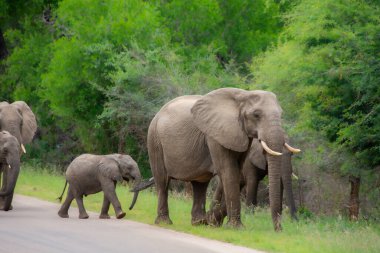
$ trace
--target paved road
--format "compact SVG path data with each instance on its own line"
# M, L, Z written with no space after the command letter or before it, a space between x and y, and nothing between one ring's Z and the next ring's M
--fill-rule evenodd
M78 253L84 252L89 253L104 252L153 253L157 252L174 253L196 253L217 252L240 253L259 253L257 251L220 242L173 231L145 224L125 220L99 220L97 214L91 212L88 220L81 220L77 218L78 210L72 207L69 213L72 218L66 219L59 218L57 214L60 205L20 195L16 195L13 202L14 210L7 212L0 211L0 253L59 253L63 252Z

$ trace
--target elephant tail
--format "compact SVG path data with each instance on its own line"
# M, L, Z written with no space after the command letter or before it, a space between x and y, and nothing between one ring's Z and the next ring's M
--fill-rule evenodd
M68 182L67 180L66 180L64 188L61 195L59 195L61 196L56 199L59 200L60 203L62 200L62 198L66 189Z

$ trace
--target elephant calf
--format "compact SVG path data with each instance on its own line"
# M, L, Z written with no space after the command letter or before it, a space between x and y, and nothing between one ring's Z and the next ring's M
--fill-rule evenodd
M61 200L68 182L69 186L67 196L58 213L59 216L63 218L69 218L68 210L73 199L75 198L79 209L79 219L85 219L89 217L83 205L83 195L85 196L103 191L104 193L103 205L99 218L104 219L109 219L108 211L111 202L115 210L116 216L119 220L125 216L125 212L123 212L115 191L116 183L125 180L135 180L137 186L141 180L141 175L137 163L128 155L115 154L107 155L101 155L83 154L73 160L67 169L66 174L66 182L65 187L59 199ZM137 196L135 196L133 202L135 202Z

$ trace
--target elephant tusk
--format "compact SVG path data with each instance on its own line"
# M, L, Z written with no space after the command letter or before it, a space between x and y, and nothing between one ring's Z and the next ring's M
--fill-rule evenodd
M272 155L277 156L279 156L283 154L278 152L277 152L270 149L265 142L261 140L260 142L265 151Z
M26 150L23 144L21 144L21 148L24 154L25 152L26 154Z
M286 143L284 144L287 149L291 152L293 153L297 153L301 152L301 150L296 148L291 147L289 144Z
M9 169L11 169L11 166L8 164Z
M299 179L297 175L294 173L292 173L292 175L297 181Z

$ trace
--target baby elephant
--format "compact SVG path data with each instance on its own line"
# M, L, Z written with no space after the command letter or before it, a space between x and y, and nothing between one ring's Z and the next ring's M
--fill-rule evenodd
M128 155L115 154L105 155L101 155L83 154L73 160L67 169L66 174L66 184L61 196L58 198L61 200L68 182L69 185L68 192L66 199L59 210L58 215L63 218L69 218L68 210L73 199L75 198L79 209L79 219L85 219L89 217L83 205L83 195L85 196L103 191L104 193L103 205L99 218L104 219L109 219L108 211L111 202L115 210L116 216L119 219L123 218L125 214L122 210L121 205L116 195L115 188L117 182L127 181L131 180L135 180L137 186L141 180L141 175L137 163Z

